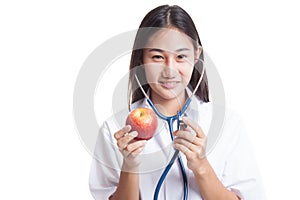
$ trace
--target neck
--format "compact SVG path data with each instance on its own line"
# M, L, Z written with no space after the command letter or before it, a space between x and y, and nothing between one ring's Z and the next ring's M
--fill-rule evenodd
M160 113L161 113L166 116L173 116L177 114L182 108L187 98L187 96L185 92L184 92L179 96L175 98L169 99L165 99L153 92L151 92L151 99L154 104Z

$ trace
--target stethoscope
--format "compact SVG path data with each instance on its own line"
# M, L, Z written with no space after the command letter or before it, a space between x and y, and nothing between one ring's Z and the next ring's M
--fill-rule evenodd
M173 122L177 121L177 130L181 129L184 125L184 124L181 119L181 116L184 115L184 114L191 102L192 98L195 94L203 78L204 73L204 69L205 69L203 61L202 60L203 65L201 75L195 88L191 95L186 101L182 108L176 115L168 117L160 113L149 97L144 90L136 74L135 73L135 78L137 82L139 87L144 95L148 103L157 116L168 123L169 130L172 141L174 140L173 134ZM184 200L188 200L188 182L186 173L185 168L180 155L179 154L179 150L176 149L170 161L163 172L156 186L153 199L156 200L158 199L159 192L161 187L163 183L176 158L178 158L179 163L181 172L183 177L184 193Z

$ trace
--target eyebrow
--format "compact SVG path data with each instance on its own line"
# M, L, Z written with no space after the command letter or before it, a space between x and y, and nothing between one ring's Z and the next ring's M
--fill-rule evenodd
M148 51L151 52L155 51L160 52L166 52L164 50L156 48L152 48ZM189 51L191 50L187 48L181 48L174 51L176 52Z

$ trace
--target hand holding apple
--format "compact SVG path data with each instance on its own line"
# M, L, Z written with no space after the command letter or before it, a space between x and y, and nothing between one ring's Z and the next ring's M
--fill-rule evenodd
M138 136L134 139L143 140L148 140L152 138L156 130L157 126L157 117L153 110L149 108L137 108L132 111L131 111L126 120L126 125L130 125L132 129L130 130L138 132Z
M117 141L117 145L123 157L122 171L131 172L138 172L139 166L141 162L139 155L143 150L145 146L146 142L146 140L134 140L134 138L139 134L135 131L131 131L131 126L127 125L122 128L116 132L115 131L114 136Z

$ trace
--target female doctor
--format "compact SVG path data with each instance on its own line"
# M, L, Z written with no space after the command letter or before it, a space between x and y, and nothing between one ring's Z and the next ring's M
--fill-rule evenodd
M240 120L235 114L226 112L224 124L218 142L210 153L206 155L207 134L211 123L212 105L209 101L208 81L205 73L200 85L197 90L190 106L182 119L186 126L183 130L173 131L174 141L170 140L168 126L162 121L154 137L149 140L136 140L137 133L131 130L129 125L121 127L115 120L123 115L119 114L106 120L100 129L90 173L90 189L94 198L98 200L108 199L115 200L125 200L152 199L159 178L170 157L170 149L178 149L186 172L188 183L188 199L195 200L199 199L222 200L252 199L256 200L265 199L252 153ZM200 73L196 69L203 59L203 49L195 26L188 13L178 6L163 5L156 8L149 12L142 21L139 30L148 27L154 27L153 31L148 31L146 34L138 31L132 53L130 65L129 90L129 105L130 109L149 106L141 90L137 86L137 82L134 76L134 67L143 66L142 71L139 75L139 79L145 79L147 83L142 86L160 113L166 116L174 116L181 109L197 83ZM176 160L159 191L159 199L176 200L183 199L183 192L182 175ZM136 48L140 45L144 48ZM156 156L147 156L151 154Z

